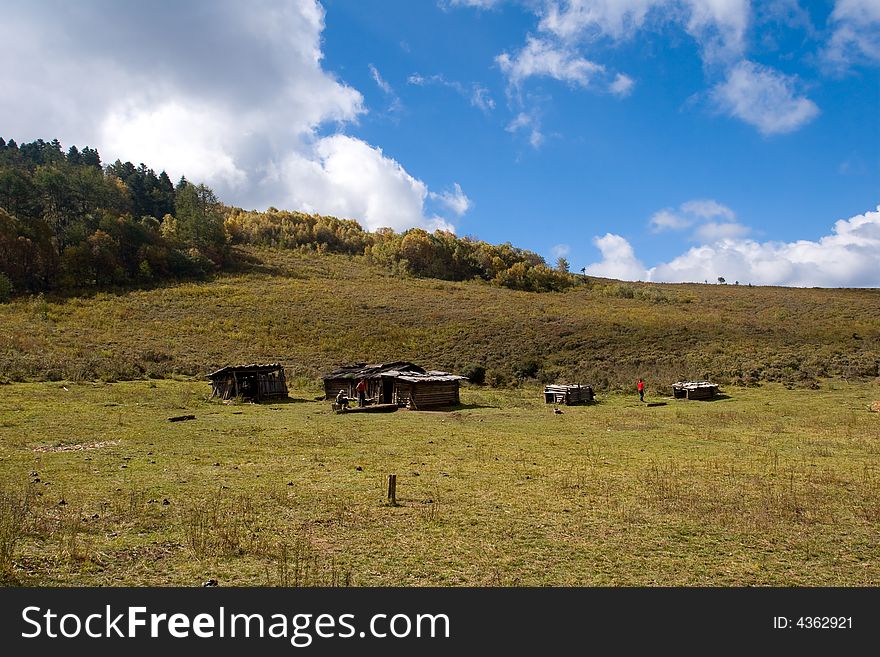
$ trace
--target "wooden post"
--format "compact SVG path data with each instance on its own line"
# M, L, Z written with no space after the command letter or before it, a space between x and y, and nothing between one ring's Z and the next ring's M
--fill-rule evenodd
M396 497L396 474L390 474L388 478L388 501L391 506L397 506Z

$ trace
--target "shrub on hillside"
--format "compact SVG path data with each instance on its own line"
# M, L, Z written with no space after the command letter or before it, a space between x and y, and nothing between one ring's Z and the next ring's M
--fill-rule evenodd
M3 303L7 301L11 298L12 289L12 285L8 277L4 274L0 272L0 303Z
M486 368L480 365L473 364L463 368L462 373L471 383L479 384L481 385L485 383L486 377Z

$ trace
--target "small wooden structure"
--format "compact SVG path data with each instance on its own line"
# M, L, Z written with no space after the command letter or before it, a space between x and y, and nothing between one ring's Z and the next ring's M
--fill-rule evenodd
M673 396L676 398L682 398L690 400L702 400L711 399L717 396L719 392L719 385L706 381L680 381L673 384Z
M552 384L544 386L544 393L545 403L572 405L582 403L593 401L594 397L592 386L583 386L579 384L568 385L560 384Z
M212 397L218 397L223 400L239 397L243 399L254 401L260 401L267 399L287 397L288 393L283 365L275 364L255 364L235 366L227 366L207 375L212 383Z
M323 378L326 400L334 400L340 390L350 399L357 399L356 386L361 379L367 384L365 394L367 405L392 404L417 410L455 405L460 403L459 391L460 383L465 377L441 371L429 371L413 363L401 361L384 364L367 364L361 363L342 367L328 374Z

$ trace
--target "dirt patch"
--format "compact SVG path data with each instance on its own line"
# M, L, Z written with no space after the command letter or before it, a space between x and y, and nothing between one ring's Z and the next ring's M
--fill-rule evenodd
M103 441L87 443L70 444L57 446L41 446L33 449L34 452L48 453L57 452L80 451L98 449L105 447L117 445L120 442L117 440L112 440L108 441Z
M871 411L880 413L880 400L876 401L874 401L870 406Z

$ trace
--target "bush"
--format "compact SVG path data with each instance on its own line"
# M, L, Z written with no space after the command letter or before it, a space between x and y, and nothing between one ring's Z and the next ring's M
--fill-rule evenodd
M481 385L485 383L486 377L486 368L479 365L471 365L463 368L462 375L465 376L472 383Z
M8 301L11 297L12 290L12 286L11 282L8 277L4 274L0 272L0 303L4 303Z
M539 362L534 359L526 359L513 365L513 374L518 378L523 379L530 378L528 379L536 378L541 367Z

